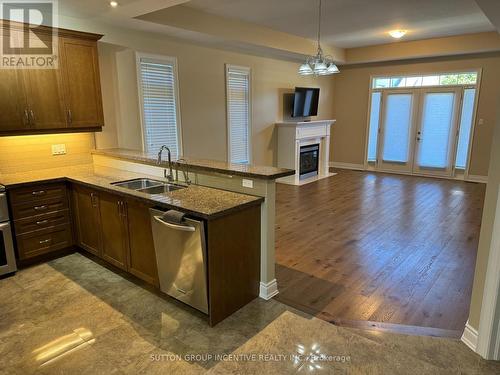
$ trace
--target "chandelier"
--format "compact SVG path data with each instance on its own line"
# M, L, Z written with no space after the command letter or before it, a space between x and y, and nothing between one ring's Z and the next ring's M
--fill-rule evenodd
M329 75L339 73L339 69L335 64L331 56L324 56L323 51L320 44L321 26L321 18L322 0L319 0L318 25L318 47L316 55L307 57L306 61L299 68L299 74L304 76L311 75L317 76L324 75Z

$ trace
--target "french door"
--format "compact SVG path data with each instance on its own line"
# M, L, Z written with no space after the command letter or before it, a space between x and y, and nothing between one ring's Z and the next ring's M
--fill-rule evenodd
M410 90L388 90L383 92L382 103L382 125L380 129L380 139L378 165L378 169L385 171L411 172L413 161L414 145L415 123L417 94Z
M451 87L449 88L436 88L393 90L385 90L382 95L381 118L381 124L379 134L378 156L376 165L378 170L391 172L410 173L441 176L451 176L453 172L454 158L456 147L460 103L462 92L460 88Z
M414 164L413 165L413 172L419 174L424 174L444 176L451 176L453 172L455 150L456 146L459 112L459 108L462 90L458 88L435 88L435 89L423 89L420 94L418 124L417 128Z

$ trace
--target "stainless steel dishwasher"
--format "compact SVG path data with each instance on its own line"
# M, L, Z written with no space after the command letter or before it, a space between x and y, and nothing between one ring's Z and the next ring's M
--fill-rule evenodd
M203 312L208 314L207 280L206 273L206 249L204 227L203 222L183 217L182 213L172 210L166 212L154 209L150 209L160 288L165 293Z

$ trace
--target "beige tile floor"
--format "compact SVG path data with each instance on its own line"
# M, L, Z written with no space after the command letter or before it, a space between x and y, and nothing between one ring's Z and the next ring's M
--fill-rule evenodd
M500 363L484 361L457 340L391 334L338 327L306 315L273 300L267 302L257 299L215 327L210 328L201 314L167 297L163 298L125 279L79 254L75 254L20 271L15 276L0 280L0 374L193 374L204 373L227 374L347 373L358 374L432 374L439 373L500 374ZM317 352L331 357L306 356L309 352ZM213 356L222 354L233 356L224 360ZM257 361L263 354L265 361Z

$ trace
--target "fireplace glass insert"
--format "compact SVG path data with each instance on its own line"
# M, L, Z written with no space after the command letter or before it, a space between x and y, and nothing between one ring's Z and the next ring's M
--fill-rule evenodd
M313 144L300 147L299 177L301 179L312 177L318 175L319 157L319 144Z

